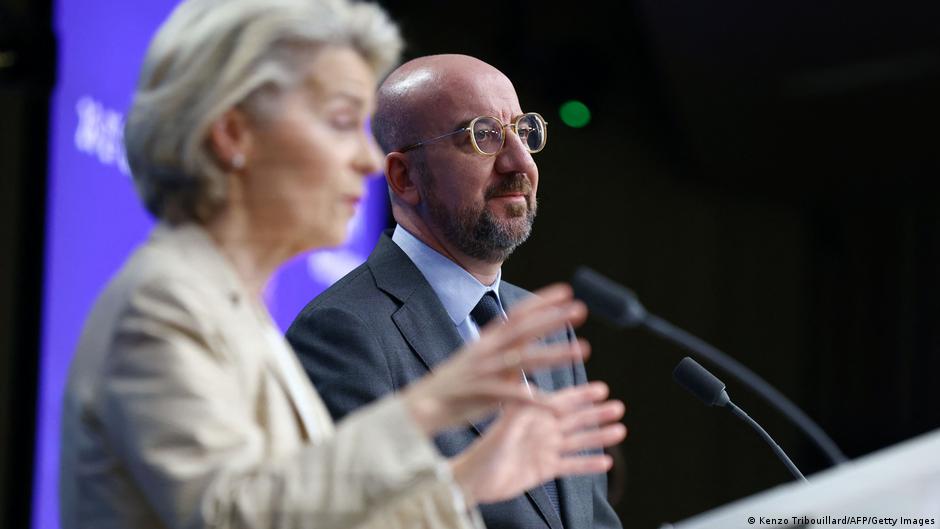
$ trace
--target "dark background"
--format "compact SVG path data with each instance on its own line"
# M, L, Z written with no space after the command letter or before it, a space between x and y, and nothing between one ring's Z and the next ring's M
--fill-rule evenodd
M940 216L935 181L940 158L937 147L940 87L940 8L932 2L830 2L817 0L700 2L652 0L600 3L389 1L382 2L401 25L408 44L407 57L442 52L470 53L500 68L515 82L524 110L540 111L550 122L550 145L539 155L541 208L533 237L504 265L504 277L531 289L569 276L578 264L588 264L634 289L650 310L717 345L763 375L814 417L852 458L940 427L940 390L933 382L940 369ZM48 2L0 0L0 419L0 524L27 528L37 358L48 97L53 81L54 50ZM725 412L705 408L671 382L671 370L684 352L638 331L621 332L592 320L581 331L595 346L588 373L611 384L615 395L627 401L629 435L610 486L626 528L654 528L789 480L788 473L751 430ZM732 397L774 436L806 474L825 469L825 460L781 416L726 376ZM568 129L558 117L558 106L569 98L584 101L594 114L584 129Z

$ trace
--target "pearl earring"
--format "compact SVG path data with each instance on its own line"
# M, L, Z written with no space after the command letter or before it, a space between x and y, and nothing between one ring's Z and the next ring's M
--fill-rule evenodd
M242 153L238 152L233 155L231 161L231 166L235 169L242 169L245 164L245 158Z

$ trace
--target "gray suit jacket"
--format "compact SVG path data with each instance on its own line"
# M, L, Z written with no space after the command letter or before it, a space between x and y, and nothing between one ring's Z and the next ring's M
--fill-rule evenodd
M367 261L308 304L288 330L287 337L336 420L357 409L422 377L462 345L462 340L433 289L410 259L386 234L382 238ZM566 477L557 480L563 526L543 489L539 487L511 500L480 507L485 523L491 529L619 529L621 525L606 498L606 475ZM529 375L541 389L551 390L586 382L584 365L579 365ZM449 457L462 452L479 436L483 425L469 425L438 436L435 441L443 454ZM507 309L530 293L503 280L500 289L500 297ZM571 339L564 332L551 340Z

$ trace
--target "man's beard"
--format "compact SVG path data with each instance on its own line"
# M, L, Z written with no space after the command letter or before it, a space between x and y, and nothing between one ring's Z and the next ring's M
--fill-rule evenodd
M473 204L462 207L452 214L436 194L436 176L432 174L427 167L420 168L426 207L433 223L442 231L445 238L460 251L469 257L492 263L501 263L521 244L529 237L537 210L537 204L530 181L526 175L519 173L501 179L495 184L486 189L483 203L479 205ZM508 219L499 219L487 208L486 201L494 197L510 193L523 193L527 205L510 204L505 208Z

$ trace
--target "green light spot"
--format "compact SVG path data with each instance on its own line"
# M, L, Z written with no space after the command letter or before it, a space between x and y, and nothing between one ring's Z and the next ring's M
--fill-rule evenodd
M582 102L575 100L570 100L561 105L559 112L562 122L573 128L581 128L585 126L590 122L591 114L587 106Z

